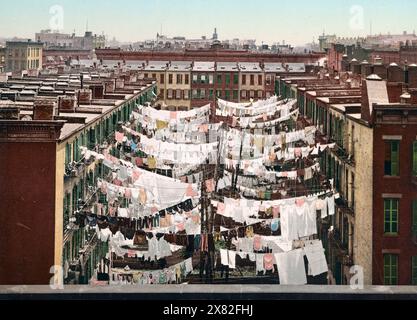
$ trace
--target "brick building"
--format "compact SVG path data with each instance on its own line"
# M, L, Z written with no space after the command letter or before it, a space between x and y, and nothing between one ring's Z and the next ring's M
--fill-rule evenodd
M215 101L215 88L214 90L215 82L215 73L216 67L215 62L197 61L193 63L193 67L191 77L191 90L192 94L191 105L192 108L199 107L206 105L210 103L214 105ZM192 98L195 96L197 98Z
M283 54L257 53L244 50L230 50L219 48L211 48L213 49L189 50L185 50L177 52L140 51L132 52L119 49L98 49L94 51L98 59L109 60L122 60L126 61L133 60L158 61L201 61L224 62L240 62L242 61L258 63L262 62L265 63L300 63L317 65L317 63L325 58L325 53L299 54Z
M97 162L86 159L81 155L80 145L93 149L106 145L111 146L119 122L127 121L134 107L154 98L155 82L140 80L131 72L114 77L110 73L102 77L93 71L89 76L94 80L83 80L82 73L72 70L71 77L78 76L79 82L69 84L69 74L65 91L58 85L64 81L64 74L52 78L48 76L49 89L42 84L46 77L11 78L1 85L1 99L13 86L21 88L15 94L15 101L2 101L0 108L0 189L2 196L0 207L0 219L2 230L0 237L0 285L48 285L51 277L50 269L54 266L62 266L64 270L64 282L70 284L87 284L98 264L108 252L106 244L98 241L95 231L86 227L70 228L71 220L77 211L91 208L97 196L96 179L104 175L104 167ZM37 88L32 100L22 98L27 87Z
M365 284L409 285L417 283L417 247L416 243L417 199L417 186L415 182L417 163L417 124L416 120L417 108L417 97L413 86L415 79L414 66L405 70L393 64L383 70L379 65L354 63L348 67L359 71L360 87L357 87L357 75L350 73L339 73L335 79L328 77L323 78L289 77L281 79L279 88L282 95L289 97L297 97L299 106L304 119L318 127L325 141L336 143L336 149L326 153L325 160L321 165L323 173L334 180L334 184L341 197L336 201L336 216L322 225L322 235L326 248L326 252L333 274L335 284L348 284L351 276L349 268L353 265L363 266ZM376 71L386 75L386 82L371 72Z
M38 42L34 42L30 40L26 41L10 41L6 42L5 66L6 72L13 72L18 73L25 70L38 70L42 69L43 53L43 44Z

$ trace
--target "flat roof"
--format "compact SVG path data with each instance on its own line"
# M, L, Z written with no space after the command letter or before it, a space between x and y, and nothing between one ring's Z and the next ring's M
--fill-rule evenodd
M218 62L217 65L217 71L239 71L239 69L237 63L229 62Z
M262 69L259 64L260 63L247 62L243 62L238 64L241 72L261 72L262 70Z
M169 67L168 68L169 71L190 71L192 67L192 62L190 61L173 61Z
M214 71L215 65L215 64L216 63L207 61L207 62L196 61L194 64L193 71L201 71L203 72Z
M144 71L163 71L167 69L167 65L169 64L169 61L149 61L149 64L145 66Z

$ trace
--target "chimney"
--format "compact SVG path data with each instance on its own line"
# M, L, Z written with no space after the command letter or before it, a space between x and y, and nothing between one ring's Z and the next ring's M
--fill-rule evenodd
M68 113L73 113L75 112L76 104L76 100L75 96L62 96L58 98L58 109L61 114L61 112Z
M349 71L349 67L348 56L349 55L345 54L342 56L341 67L342 67L342 71Z
M105 84L105 92L107 93L111 93L115 91L115 79L111 79L113 80L106 81Z
M33 120L44 121L52 121L54 118L54 113L56 104L54 100L42 98L36 98L34 102L33 111Z
M12 103L9 103L5 104L0 104L0 120L19 120L20 118L20 108L16 106Z
M104 97L104 86L100 84L96 85L90 85L89 87L92 92L92 99L103 99Z
M120 78L116 79L116 85L115 83L116 89L123 89L125 84L125 80L123 78Z
M413 105L417 105L417 89L409 89L408 92L410 95L410 99L409 103Z
M412 64L408 66L408 87L410 88L417 89L417 66L416 64Z
M387 73L388 74L387 78L388 82L405 82L404 75L404 70L403 70L395 63L389 64Z
M372 67L367 60L364 60L361 64L361 74L364 79L372 74Z
M357 58L356 60L355 58L351 60L350 65L350 71L356 74L361 74L361 68L357 60Z
M85 105L91 104L92 98L92 91L89 89L80 89L75 92L77 93L78 105L84 104Z
M372 74L362 81L362 90L361 117L363 120L370 121L372 120L373 112L373 104L388 104L389 102L387 83L380 78L378 75Z

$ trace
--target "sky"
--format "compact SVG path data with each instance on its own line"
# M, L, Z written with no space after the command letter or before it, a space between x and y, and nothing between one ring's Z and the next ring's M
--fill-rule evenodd
M188 38L199 38L204 35L211 37L216 26L220 40L237 38L244 39L256 39L258 44L263 43L285 42L295 45L302 45L317 39L323 33L347 37L369 35L371 30L373 34L386 33L397 34L405 31L412 32L417 29L417 20L415 16L417 9L417 1L412 0L232 0L52 0L1 0L0 37L15 37L33 38L37 31L58 26L64 32L82 34L86 31L88 20L88 28L95 33L99 34L103 33L111 38L115 37L120 41L137 41L155 38L158 32L168 36L184 36ZM62 10L55 10L58 5Z

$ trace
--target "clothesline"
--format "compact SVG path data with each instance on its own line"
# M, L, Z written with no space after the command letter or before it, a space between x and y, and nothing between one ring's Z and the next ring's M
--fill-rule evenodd
M223 100L218 100L218 108L216 111L216 115L228 117L226 116L235 116L239 117L252 116L257 116L267 114L274 114L278 111L282 111L291 107L294 101L286 102L285 101L273 102L262 106L256 107L240 107L230 106L221 102Z
M297 118L300 110L296 110L291 112L287 115L273 120L263 119L265 121L259 122L251 122L249 119L245 120L245 118L237 118L233 117L233 121L231 125L230 126L235 128L250 129L256 129L256 128L260 129L262 128L275 126L276 124L290 120L293 117Z
M187 275L193 271L192 257L171 267L162 270L148 271L134 271L129 269L125 270L116 269L112 268L112 276L110 280L111 285L121 284L144 285L168 284L175 283L180 283Z
M210 111L210 104L207 105L200 108L196 108L188 111L176 111L158 110L148 106L148 107L143 106L140 110L144 116L146 116L152 119L167 121L184 119L187 118L192 118L200 116Z
M217 100L218 104L238 109L255 108L261 107L265 105L270 105L268 104L276 103L278 100L278 96L275 95L265 100L259 100L255 102L254 101L242 103L237 103L220 99L221 98L217 98Z
M276 265L281 285L303 285L307 284L307 278L304 259L304 256L307 256L308 266L308 275L315 276L328 272L328 265L324 253L324 249L321 241L311 241L302 249L297 249L286 252L260 254L262 253L245 252L241 252L230 250L220 249L221 264L227 266L232 269L236 269L236 257L239 256L243 259L248 259L256 264L256 271L258 272L275 271L275 267Z

